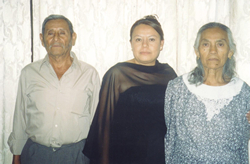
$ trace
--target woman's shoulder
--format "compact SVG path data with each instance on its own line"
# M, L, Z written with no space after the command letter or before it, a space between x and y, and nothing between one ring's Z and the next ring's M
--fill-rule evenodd
M241 91L246 92L248 92L246 93L250 95L250 88L249 84L244 81L241 79L237 77L233 78L242 83L242 86Z
M127 74L125 73L130 71L128 71L129 69L129 65L125 62L120 62L116 64L109 68L105 74L104 73L103 79L112 78L116 78L123 75L123 74Z
M183 83L183 78L186 76L183 75L181 75L177 77L170 81L172 85L182 85Z
M157 64L161 67L174 70L168 63L161 63L157 61L157 63L155 64Z
M235 85L237 86L238 85L239 91L237 95L241 97L240 98L244 99L245 101L249 103L250 101L250 86L243 80L237 77L235 77L230 81L235 81L234 84ZM239 86L239 84L240 84L242 85Z
M125 62L120 62L116 64L109 68L107 72L105 73L108 74L112 74L119 73L123 70L125 69L123 68L129 67L127 63Z
M176 77L177 77L177 75L174 69L167 63L161 63L157 61L156 62L156 66L159 68L157 69L165 73L172 74Z
M181 76L179 76L170 81L169 82L167 87L169 91L170 90L171 90L176 93L179 91L177 90L183 90L184 85L183 76L182 74Z

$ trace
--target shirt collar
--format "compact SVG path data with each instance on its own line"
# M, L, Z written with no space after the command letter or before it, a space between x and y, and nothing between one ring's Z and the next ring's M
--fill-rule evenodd
M82 71L80 62L79 61L74 52L73 53L71 50L70 55L73 59L73 61L71 67L74 68L78 68ZM42 61L40 65L40 71L44 65L48 65L46 66L50 65L49 58L48 54L47 54Z

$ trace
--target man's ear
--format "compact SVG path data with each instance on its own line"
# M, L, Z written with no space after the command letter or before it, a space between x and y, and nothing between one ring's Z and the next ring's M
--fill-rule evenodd
M75 32L72 34L72 46L74 46L76 41L77 35Z
M40 39L43 46L45 47L43 37L42 33L40 33Z

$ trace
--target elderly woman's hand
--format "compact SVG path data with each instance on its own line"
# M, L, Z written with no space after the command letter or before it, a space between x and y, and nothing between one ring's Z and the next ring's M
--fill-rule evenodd
M250 111L248 112L247 112L246 116L249 123L250 123Z

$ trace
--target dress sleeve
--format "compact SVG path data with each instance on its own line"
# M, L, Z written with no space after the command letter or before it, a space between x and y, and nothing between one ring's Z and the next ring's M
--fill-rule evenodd
M115 72L111 71L109 71L104 75L103 79L99 96L99 102L96 111L87 139L83 152L86 156L90 158L92 164L93 163L97 163L108 164L109 148L109 139L110 127L110 123L112 119L115 107L116 102L117 103L119 96L119 79Z
M20 155L25 144L28 138L28 136L25 132L26 128L25 117L25 104L26 99L25 90L25 77L24 73L22 73L19 80L18 90L17 95L15 107L13 122L13 129L10 135L8 140L8 144L10 148L10 151L15 155Z
M175 112L176 96L176 92L174 88L173 81L170 81L167 87L165 95L164 112L165 119L167 130L167 132L164 139L165 147L165 160L166 164L168 164L174 163L171 160L172 155L173 157L175 141L176 131L176 121Z
M244 156L242 155L247 153L248 155L248 159L249 161L246 161L246 163L249 162L250 164L250 135L249 136L250 132L250 124L248 122L248 120L247 123L248 129L247 129L248 131L244 133L248 136L249 141L248 139L248 144L246 150L245 148L245 144L242 144L241 152L239 152L240 155L242 156ZM246 90L246 96L245 96L247 104L246 105L246 112L250 111L250 86L246 84L245 85L247 89ZM247 121L247 119L244 116L244 120L245 118ZM244 159L244 157L240 157L243 159ZM243 123L242 123L243 125L245 124ZM243 152L246 151L248 152Z

